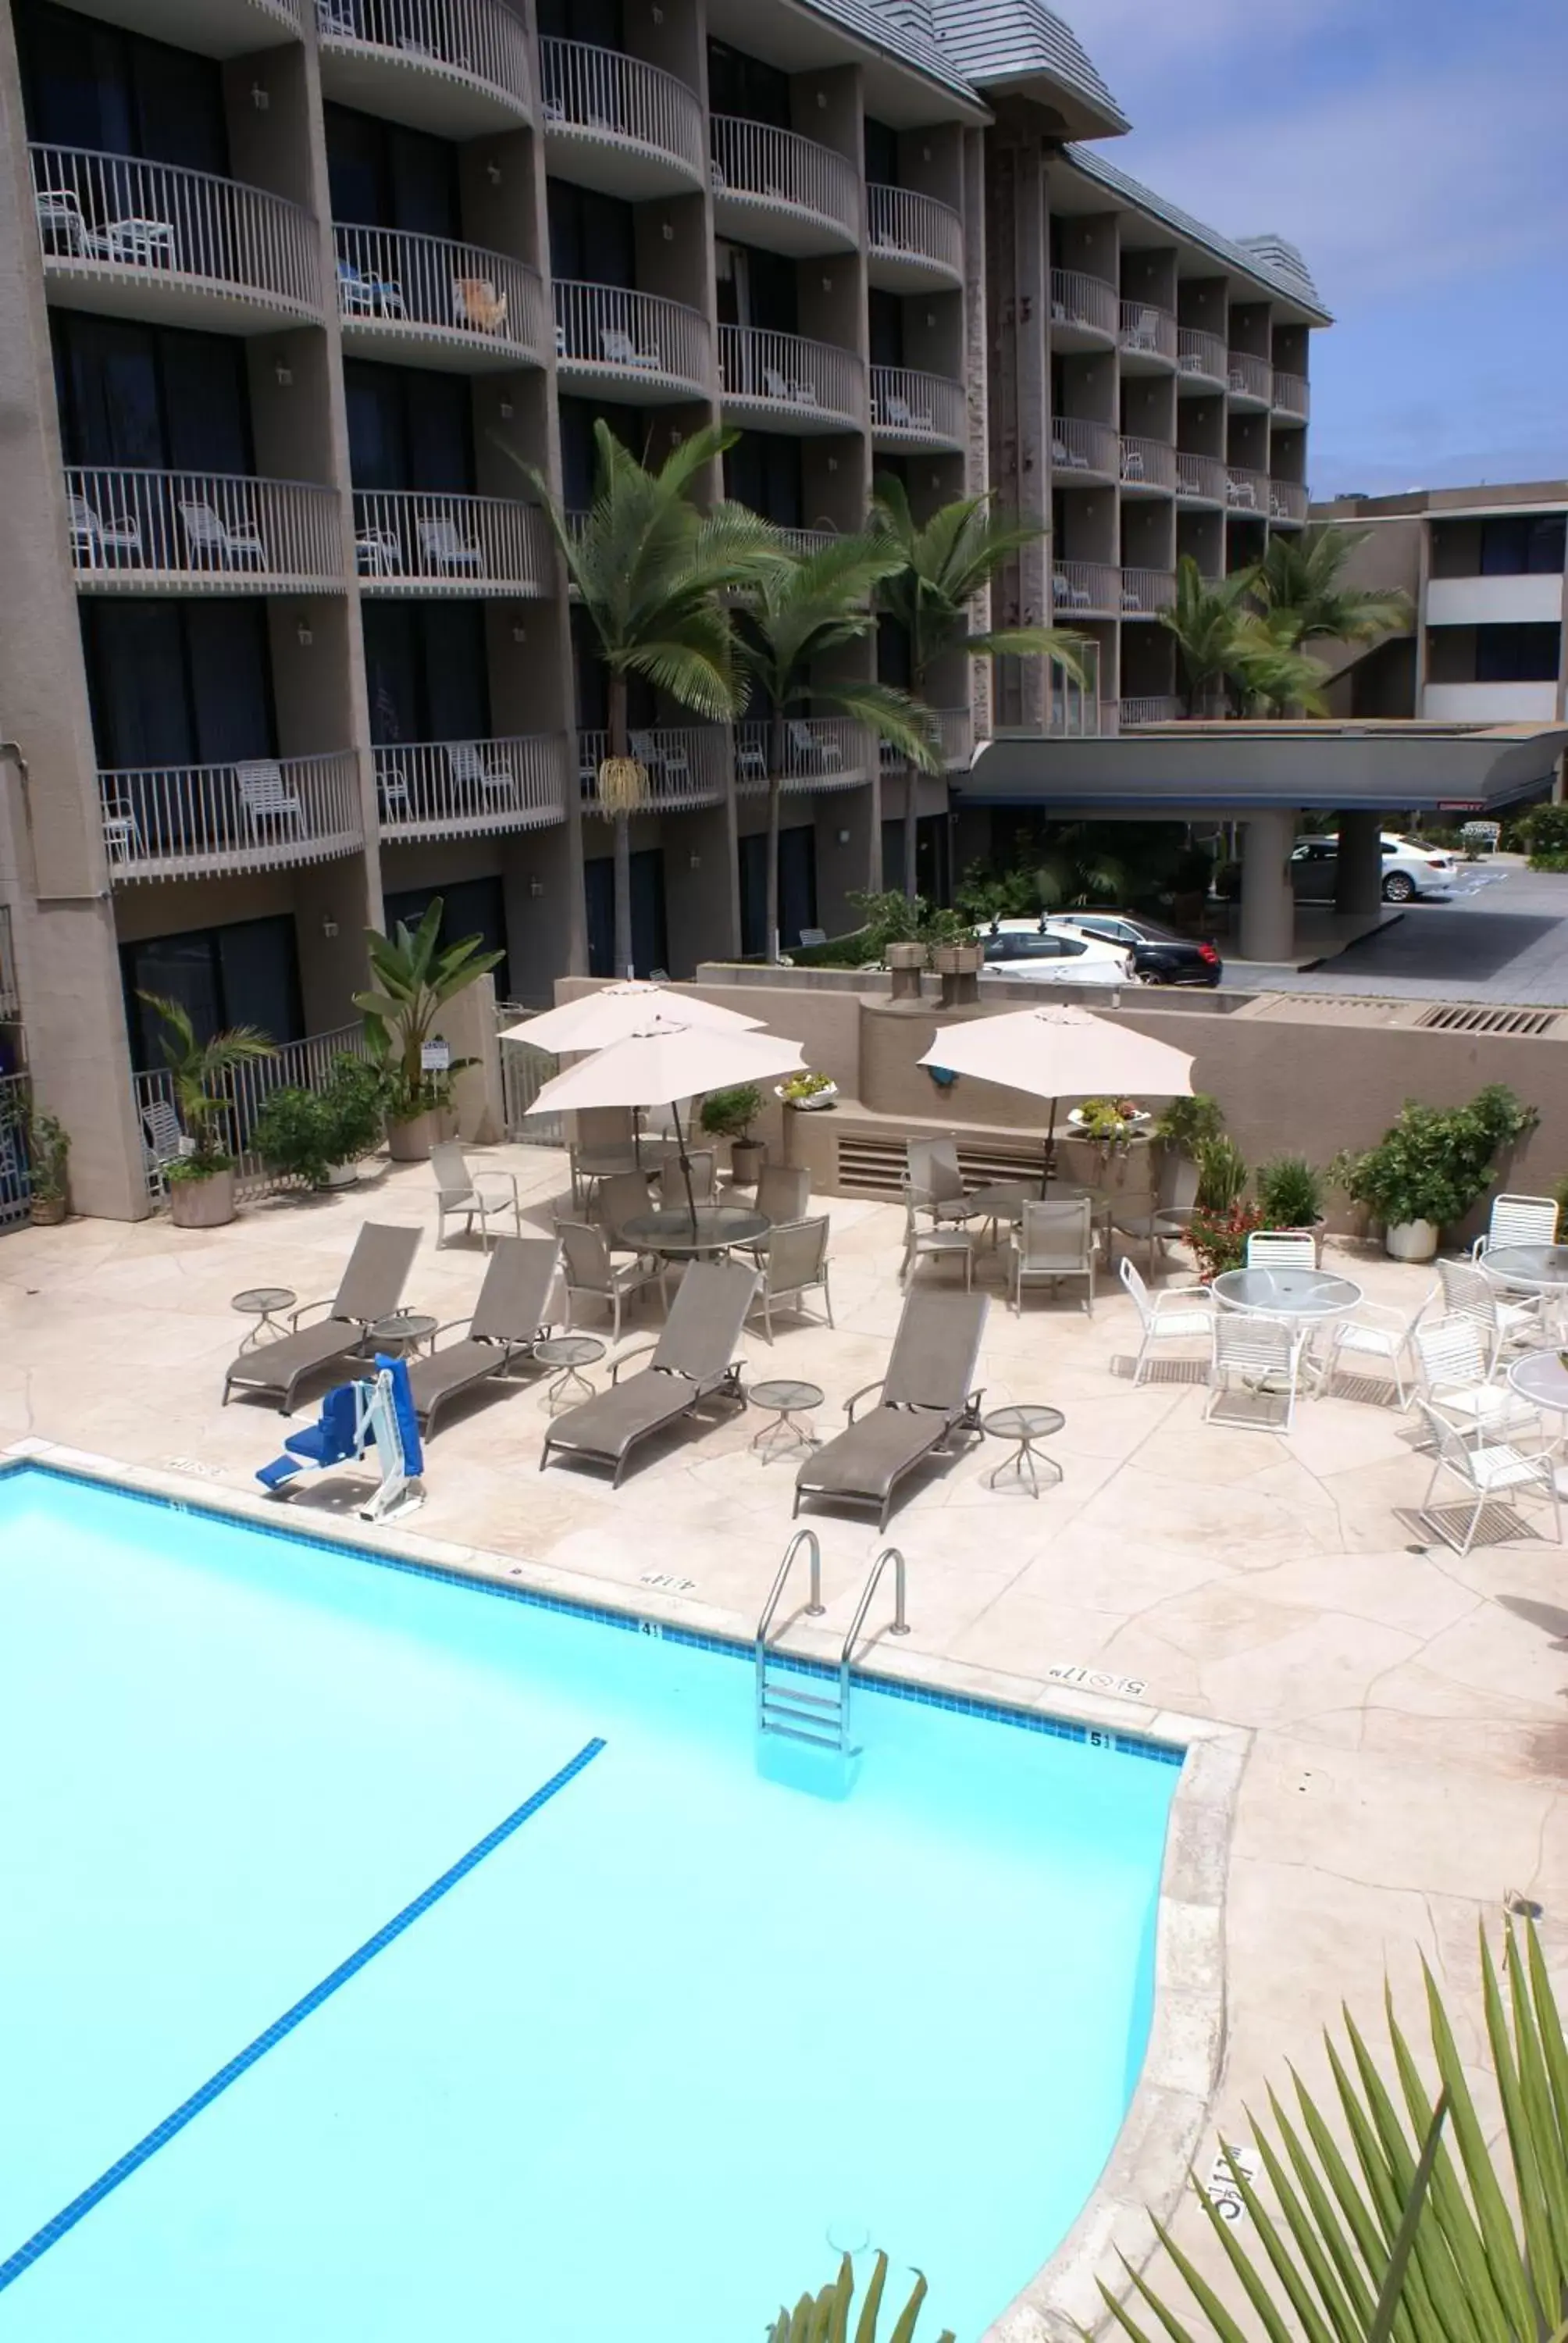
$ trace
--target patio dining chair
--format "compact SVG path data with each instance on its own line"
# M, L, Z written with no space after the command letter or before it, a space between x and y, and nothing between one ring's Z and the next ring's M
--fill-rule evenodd
M1480 1261L1489 1250L1504 1245L1549 1245L1556 1243L1560 1214L1554 1198L1523 1194L1501 1194L1493 1201L1487 1231L1473 1242L1472 1257Z
M394 530L368 526L356 533L356 568L361 576L377 577L396 575L403 569L403 550L401 540Z
M974 1236L966 1229L939 1222L922 1229L917 1219L916 1192L906 1185L905 1201L905 1242L900 1273L900 1283L908 1283L920 1259L962 1258L965 1290L970 1291L973 1285Z
M234 769L242 809L255 835L283 823L292 824L297 831L303 828L306 807L297 792L286 787L280 764L276 760L264 759L237 763Z
M1451 1314L1413 1329L1412 1340L1418 1370L1420 1400L1433 1413L1470 1433L1477 1445L1485 1433L1505 1433L1534 1425L1537 1413L1506 1383L1493 1380L1493 1357L1484 1330L1469 1315Z
M482 574L486 564L482 548L464 538L456 523L448 518L417 520L415 530L424 568L437 574L463 573Z
M1288 1322L1256 1312L1218 1311L1212 1322L1212 1351L1204 1421L1211 1421L1222 1398L1239 1383L1255 1397L1277 1394L1284 1400L1282 1421L1271 1423L1255 1414L1226 1417L1228 1425L1288 1433L1292 1431L1305 1339Z
M1183 1342L1202 1344L1206 1357L1211 1353L1215 1305L1211 1287L1195 1283L1151 1291L1129 1256L1119 1263L1119 1276L1137 1312L1141 1328L1141 1341L1132 1377L1134 1387L1141 1383L1161 1342Z
M337 269L339 313L346 317L406 317L406 302L400 283L339 258Z
M144 1161L148 1179L160 1186L168 1165L179 1158L184 1150L185 1137L176 1109L170 1099L154 1097L141 1106L140 1115L143 1135Z
M612 1252L639 1252L639 1248L621 1233L628 1221L650 1210L649 1184L647 1173L632 1169L601 1179L597 1184L591 1210L592 1220L600 1228Z
M976 1208L970 1203L959 1162L956 1142L950 1139L908 1141L907 1145L906 1185L916 1210L927 1212L935 1223L976 1218Z
M790 746L804 764L809 762L820 769L835 769L842 767L842 753L838 742L833 737L813 733L807 719L796 719L788 722L787 732Z
M195 567L210 560L226 567L237 561L265 568L266 559L266 544L256 526L245 523L226 524L213 506L203 499L179 499L176 504Z
M1335 1319L1322 1330L1325 1346L1315 1385L1320 1393L1329 1393L1343 1363L1380 1358L1388 1363L1398 1404L1402 1410L1408 1403L1406 1367L1413 1334L1432 1297L1429 1294L1412 1313L1402 1312L1389 1306L1362 1300L1348 1315Z
M1487 1346L1489 1371L1507 1345L1533 1340L1541 1329L1541 1297L1508 1300L1483 1270L1467 1262L1440 1260L1436 1267L1447 1312L1471 1319L1482 1332Z
M1418 1403L1425 1418L1433 1454L1433 1469L1416 1518L1461 1556L1469 1554L1488 1503L1527 1493L1546 1496L1552 1503L1556 1542L1563 1540L1561 1502L1553 1460L1547 1454L1526 1456L1509 1444L1468 1445L1454 1426L1426 1402ZM1461 1535L1455 1536L1432 1501L1444 1477L1459 1485L1472 1504ZM1512 1524L1503 1534L1512 1534Z
M1246 1267L1317 1267L1318 1257L1316 1239L1311 1231L1255 1231L1248 1235L1246 1246Z
M72 494L66 498L73 558L78 567L99 568L114 566L119 558L139 557L143 549L140 524L133 516L123 514L102 515L86 497Z
M1093 1202L1087 1196L1065 1200L1024 1202L1020 1228L1009 1245L1007 1262L1014 1312L1020 1314L1025 1283L1057 1283L1065 1279L1083 1278L1086 1285L1085 1307L1088 1316L1093 1317L1095 1267L1100 1244L1092 1224Z
M668 1265L638 1257L628 1262L614 1262L602 1231L584 1223L561 1221L557 1229L562 1250L566 1299L566 1331L571 1332L579 1299L596 1302L609 1311L612 1322L612 1342L619 1342L623 1312L648 1285L657 1282L668 1307Z
M464 1216L466 1233L471 1235L477 1218L482 1249L488 1250L490 1219L511 1213L516 1235L521 1236L520 1206L516 1175L501 1167L485 1166L471 1172L459 1144L442 1142L432 1147L430 1159L437 1192L437 1249L442 1244L447 1217Z
M827 1254L830 1222L827 1215L773 1229L768 1251L761 1260L762 1278L748 1315L761 1309L766 1341L772 1344L774 1309L785 1307L805 1315L807 1296L819 1292L829 1329L834 1325L829 1281L829 1265Z
M444 750L458 800L480 801L493 807L515 802L517 792L516 776L508 762L487 755L479 742L449 742Z

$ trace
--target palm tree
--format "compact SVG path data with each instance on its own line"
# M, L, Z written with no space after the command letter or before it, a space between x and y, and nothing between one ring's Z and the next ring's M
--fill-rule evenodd
M165 1029L159 1037L160 1049L170 1073L181 1128L195 1146L186 1161L186 1177L203 1178L226 1168L230 1159L222 1142L221 1123L231 1104L221 1079L242 1064L271 1054L276 1044L255 1026L240 1026L216 1033L204 1044L197 1041L192 1020L181 1002L144 990L138 996L156 1011Z
M837 537L821 548L800 555L775 534L772 558L758 568L754 581L736 607L739 661L768 713L768 833L765 893L768 956L777 958L779 940L779 803L787 766L787 725L790 717L815 700L859 721L922 770L937 770L940 760L930 720L911 699L891 687L873 680L814 680L814 663L869 633L876 623L872 594L901 558L879 531Z
M1237 618L1227 670L1249 709L1278 716L1299 712L1319 717L1328 713L1322 689L1325 675L1322 666L1301 650L1293 615L1282 611L1262 614L1244 609Z
M1345 579L1348 559L1371 533L1314 523L1299 532L1273 532L1263 556L1249 575L1248 588L1266 614L1293 620L1295 643L1333 639L1364 644L1387 632L1407 630L1414 622L1410 598L1398 589L1358 586Z
M687 437L655 471L648 468L599 420L595 422L596 480L592 506L581 524L574 528L538 472L528 475L548 514L570 580L595 635L608 685L608 755L598 774L598 807L614 821L614 956L618 974L632 963L629 818L647 797L647 773L629 753L628 680L638 675L704 719L728 721L737 714L731 619L721 598L753 577L759 548L770 541L767 525L741 507L724 502L707 512L695 501L704 476L737 436L708 427Z
M1178 560L1173 606L1158 613L1159 621L1175 638L1187 716L1195 717L1202 705L1211 713L1222 713L1224 688L1234 673L1238 633L1249 582L1249 573L1239 573L1221 580L1205 580L1193 557L1185 554Z
M476 933L444 947L440 941L445 900L437 895L429 903L416 930L399 921L390 937L372 929L366 936L373 988L352 996L363 1017L371 1059L384 1072L388 1085L388 1113L395 1121L408 1121L445 1101L450 1077L473 1061L452 1061L442 1076L432 1080L425 1071L423 1052L444 1005L499 963L501 952L483 950L483 937Z
M977 631L970 628L974 604L1015 554L1039 542L1045 530L1034 522L1006 523L989 494L960 498L939 508L923 525L915 524L902 484L891 476L876 481L871 518L896 546L900 559L878 587L879 607L901 626L909 645L911 697L925 705L930 669L944 654L960 650L971 657L1033 656L1052 659L1081 687L1086 677L1076 647L1081 639L1049 627L1033 626ZM912 780L906 798L904 838L904 892L914 899L918 809Z

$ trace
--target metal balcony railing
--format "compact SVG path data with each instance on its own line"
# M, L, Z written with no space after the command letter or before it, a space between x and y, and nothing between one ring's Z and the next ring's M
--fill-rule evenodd
M339 506L337 492L324 488L244 476L179 473L120 467L67 467L64 475L73 569L78 583L100 588L140 591L199 585L212 591L341 591L345 584Z
M1076 615L1117 616L1121 609L1121 573L1114 565L1065 560L1052 565L1052 595L1055 615L1060 619L1070 619Z
M1222 337L1204 329L1179 327L1177 337L1177 362L1179 373L1223 386L1227 378L1227 347Z
M36 219L46 272L75 279L142 278L195 294L207 290L301 314L318 313L321 297L315 221L302 208L246 183L199 171L75 147L35 144L30 149Z
M1305 421L1310 416L1310 390L1308 381L1297 374L1276 368L1272 376L1272 405L1275 412Z
M217 765L105 769L99 775L102 823L111 880L116 883L196 875L214 875L325 860L360 850L363 835L356 757L349 751L282 759L263 758Z
M1052 325L1090 330L1113 342L1118 336L1121 305L1115 286L1082 271L1053 267L1050 273L1050 304Z
M237 1192L242 1198L299 1184L296 1176L270 1170L253 1145L252 1133L265 1102L274 1091L285 1087L316 1092L328 1087L339 1057L365 1055L364 1028L357 1021L352 1025L294 1041L230 1069L222 1078L223 1107L220 1121L222 1143L235 1159ZM134 1094L142 1132L146 1193L158 1200L166 1192L166 1168L178 1151L179 1121L172 1074L166 1067L133 1073Z
M1059 415L1051 418L1050 466L1053 473L1070 476L1076 473L1113 481L1118 476L1120 461L1118 435L1110 426L1083 418Z
M494 353L497 365L542 361L545 345L545 303L540 277L526 263L464 243L397 230L335 224L338 309L349 339L368 335L413 342L431 339Z
M379 825L384 839L426 840L475 833L522 830L548 826L565 819L568 759L565 735L541 734L506 739L384 746L374 749Z
M1121 350L1133 357L1154 357L1174 364L1178 357L1178 331L1175 317L1157 304L1123 300L1120 304L1118 341Z
M781 527L779 534L793 550L804 554L815 553L834 543L840 532L833 528Z
M963 233L960 216L946 204L924 194L872 182L866 189L869 246L871 255L932 267L960 280L963 269Z
M711 183L716 209L760 206L794 213L829 232L832 241L851 248L859 241L859 182L846 158L800 134L744 118L715 114L709 123Z
M1174 571L1141 567L1123 566L1121 571L1121 606L1123 615L1132 616L1151 614L1172 607L1175 597Z
M877 747L873 735L853 719L840 716L787 719L783 728L781 787L790 792L831 790L863 785L875 769ZM770 728L766 720L745 721L736 729L735 749L736 789L739 794L755 794L766 789L769 779Z
M1178 498L1221 505L1227 501L1227 469L1222 460L1209 456L1178 450L1175 457L1176 491Z
M864 427L864 379L859 359L850 351L795 335L747 327L721 325L718 332L721 393L726 401L767 408L771 419L809 414L847 430Z
M1305 485L1292 481L1271 479L1269 486L1269 507L1271 518L1276 521L1304 523L1308 517L1310 492Z
M1120 445L1120 480L1130 488L1173 491L1176 486L1176 450L1168 444L1144 437L1122 435Z
M1182 715L1182 703L1174 694L1131 696L1120 701L1120 719L1122 727L1178 720Z
M1247 352L1230 350L1227 355L1226 379L1231 397L1244 397L1268 405L1271 400L1272 379L1271 368L1266 360Z
M1093 670L1091 667L1091 684L1088 689L1065 675L1060 669L1052 668L1052 682L1046 710L1046 729L1049 736L1061 738L1100 738L1101 708L1093 687Z
M624 288L556 278L552 287L558 367L582 379L607 378L660 386L682 393L703 394L709 385L709 347L707 319L698 311L676 301Z
M871 369L870 398L872 431L887 438L916 446L963 447L966 435L966 400L962 384L911 368L874 366Z
M1226 504L1231 510L1267 516L1269 508L1268 493L1270 485L1266 475L1261 471L1229 464L1226 468Z
M12 916L9 905L0 904L0 1021L12 1022L19 1021L21 1014L20 994L12 930Z
M644 768L648 779L646 804L650 810L678 810L718 802L726 796L729 779L729 728L718 724L636 729L630 735L631 754ZM608 733L588 729L577 733L580 789L585 812L603 812L598 798L598 769L608 755Z
M693 93L672 74L625 54L578 41L541 35L542 109L545 132L575 132L594 139L632 146L682 166L699 186L704 167L701 107Z
M544 595L553 591L555 579L550 536L542 513L518 499L418 491L355 491L354 501L356 564L363 592L377 594Z
M315 0L318 32L323 51L379 50L404 66L480 87L507 101L524 118L530 109L526 35L521 18L500 0Z
M933 709L927 711L936 729L939 753L945 769L967 769L972 761L974 740L972 710L967 708L958 709ZM900 772L907 769L907 760L890 742L880 743L880 758L883 772Z

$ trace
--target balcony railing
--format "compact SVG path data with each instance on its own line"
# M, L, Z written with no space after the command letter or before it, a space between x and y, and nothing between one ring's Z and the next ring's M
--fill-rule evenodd
M1310 492L1305 485L1292 481L1271 479L1269 486L1269 508L1271 518L1276 522L1304 523L1308 517Z
M178 473L119 467L67 468L64 473L73 568L78 583L102 589L146 591L199 584L209 591L341 591L344 584L339 505L336 492L319 487L241 476Z
M1175 458L1176 490L1179 498L1222 506L1228 499L1227 468L1221 460L1206 455L1178 451Z
M729 779L729 734L728 727L715 725L647 728L630 733L631 753L647 772L647 807L653 810L678 810L718 802L726 796ZM595 813L612 811L599 805L598 772L609 753L607 732L589 729L578 731L579 785L585 811Z
M1120 448L1120 478L1126 488L1172 492L1176 485L1176 450L1168 444L1144 437L1122 435Z
M962 448L966 434L966 401L962 384L906 367L875 367L871 368L871 421L873 432L889 441L915 447L930 446Z
M748 327L720 325L718 334L721 393L726 403L757 407L773 429L809 420L817 427L856 429L864 427L864 377L859 359L850 351L798 336Z
M1242 398L1266 406L1271 403L1272 381L1271 368L1267 361L1250 353L1231 350L1227 353L1226 380L1232 397Z
M1310 414L1310 388L1306 379L1293 373L1275 368L1272 377L1272 405L1275 411L1292 417L1306 420Z
M809 555L819 551L835 543L840 532L833 528L781 527L779 533L789 547L799 553Z
M380 595L447 593L466 596L545 595L554 590L555 577L548 527L540 511L518 499L407 490L354 492L356 561L363 592Z
M329 95L347 94L347 86L334 71L338 59L352 64L357 55L380 52L380 61L404 74L447 85L444 96L438 94L425 109L427 128L446 117L453 136L486 127L486 121L463 107L467 93L498 104L498 121L529 116L529 93L526 34L520 16L500 0L316 0L317 19Z
M784 722L780 784L787 792L822 791L861 786L869 779L877 758L873 734L851 718L840 717L792 718ZM769 777L769 724L762 720L745 722L737 728L734 746L737 794L750 795L766 790Z
M1077 417L1058 415L1052 417L1050 459L1052 472L1064 475L1081 474L1107 480L1115 480L1119 468L1118 434L1107 425Z
M115 883L226 873L320 861L359 851L363 835L356 759L350 751L283 759L261 759L209 766L109 769L99 773L102 823L111 879Z
M374 751L379 823L384 839L424 840L473 833L525 830L547 826L565 819L568 759L565 735L543 734L506 739L377 747Z
M324 1090L331 1081L338 1057L364 1055L364 1028L357 1021L352 1025L288 1043L228 1070L222 1078L223 1108L220 1121L221 1142L235 1160L237 1192L242 1198L299 1184L297 1177L269 1169L254 1147L251 1135L266 1100L282 1086L314 1092ZM146 1192L159 1200L166 1192L168 1165L176 1157L179 1126L172 1074L166 1067L133 1074L135 1098L142 1131Z
M1223 337L1204 329L1179 327L1177 336L1177 364L1180 374L1223 387L1228 380L1228 354Z
M1088 661L1091 682L1087 689L1053 665L1052 682L1046 709L1046 728L1048 736L1060 738L1100 738L1101 708L1092 683L1097 662Z
M544 128L547 139L572 136L637 149L645 156L677 166L678 174L700 186L704 167L701 109L694 94L670 73L619 52L552 36L540 37Z
M1123 614L1128 616L1147 615L1172 607L1175 597L1175 579L1173 571L1140 567L1123 566L1121 572L1121 608Z
M618 287L556 278L553 285L558 366L566 375L643 395L646 387L677 395L703 396L709 382L709 347L707 321L699 312L674 300Z
M1056 618L1069 620L1076 615L1118 616L1121 608L1121 574L1116 566L1065 560L1052 565L1052 598Z
M974 744L973 716L970 708L955 709L933 709L927 711L935 725L939 751L945 769L968 769L972 760ZM883 741L880 746L880 758L883 772L900 772L907 769L907 759L890 743Z
M936 275L955 283L961 282L963 268L963 230L960 216L947 205L924 194L872 182L866 189L872 277L895 287L906 281L914 287Z
M788 241L787 249L802 253L852 248L859 243L860 209L859 179L845 157L797 133L740 117L715 115L710 119L710 167L715 216L721 226L743 226L750 242L767 241L759 214L773 214Z
M1084 272L1054 267L1050 274L1050 300L1052 327L1086 331L1113 342L1118 336L1121 305L1115 286Z
M1120 721L1123 728L1143 724L1162 723L1180 719L1183 712L1182 701L1173 694L1133 696L1122 699L1120 703Z
M315 222L305 210L259 188L207 173L85 149L35 144L30 148L36 217L46 276L65 281L110 280L146 282L152 293L178 297L183 307L216 295L297 315L317 315L322 304Z
M1122 300L1120 305L1118 344L1122 353L1134 357L1157 358L1174 365L1178 357L1178 331L1175 317L1162 307L1150 303Z
M1265 518L1269 510L1269 480L1263 472L1229 464L1226 468L1226 505L1233 512L1253 513Z
M448 345L467 354L483 352L498 367L542 362L545 344L545 307L541 280L527 263L467 244L417 234L348 225L335 225L338 307L348 344L369 338Z
M11 909L8 905L0 904L0 1021L12 1022L19 1021L21 1014L20 993L13 939Z

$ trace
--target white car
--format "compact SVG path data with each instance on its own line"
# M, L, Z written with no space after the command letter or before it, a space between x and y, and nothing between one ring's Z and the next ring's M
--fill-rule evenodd
M1047 924L1040 919L1019 918L980 924L973 930L985 948L981 977L1057 984L1093 984L1108 987L1133 981L1132 953L1126 948Z
M1402 904L1418 897L1441 897L1452 893L1457 870L1454 858L1443 849L1392 833L1381 834L1382 876L1382 891L1383 900ZM1334 897L1338 854L1338 832L1298 839L1292 856L1291 874L1295 895L1304 900L1332 900Z

